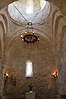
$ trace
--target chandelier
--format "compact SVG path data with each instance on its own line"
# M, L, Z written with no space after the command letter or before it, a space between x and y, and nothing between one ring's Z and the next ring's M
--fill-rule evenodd
M33 43L34 45L34 43L39 41L39 36L35 35L35 34L32 27L32 23L30 22L28 22L28 25L27 30L24 34L23 36L21 33L21 38L22 42L31 43ZM29 30L30 28L30 32Z

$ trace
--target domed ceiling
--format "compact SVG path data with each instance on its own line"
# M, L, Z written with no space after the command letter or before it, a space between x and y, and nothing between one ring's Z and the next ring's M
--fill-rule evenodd
M3 8L0 12L0 42L1 40L0 46L2 53L1 57L3 58L2 60L2 64L7 71L7 69L11 70L13 75L15 75L16 79L16 87L12 86L9 82L9 81L7 82L6 89L7 93L12 93L11 97L12 96L14 99L14 93L16 93L16 99L19 95L20 93L21 97L23 92L25 93L27 88L28 91L27 85L31 82L32 82L35 87L34 91L38 93L37 95L37 99L41 99L40 98L44 99L44 98L48 99L50 98L46 98L48 93L52 96L56 90L56 88L54 88L54 83L52 77L53 77L51 73L52 73L52 69L60 63L61 63L61 59L63 60L62 62L66 64L66 45L66 21L61 11L57 6L52 4L47 1L43 0L19 0L8 5L8 7ZM34 44L28 44L24 42L21 41L21 34L24 34L27 30L36 32L34 34L39 36L39 42L37 42L33 45ZM34 73L32 80L27 80L25 77L25 64L28 59L32 61L33 65ZM52 89L51 92L50 94L50 89ZM18 95L17 92L17 91L19 91ZM55 0L53 1L57 1L59 0ZM66 91L65 92L66 94Z
M49 41L48 42L48 45L49 43L52 47L51 48L53 54L56 54L56 46L57 44L57 47L59 47L60 41L59 35L61 34L62 26L64 26L65 23L64 22L61 26L61 23L63 19L64 21L63 16L60 10L56 6L52 4L47 1L43 0L18 0L20 1L16 1L8 5L9 6L1 10L1 21L3 20L4 27L2 24L1 27L1 32L3 32L2 29L4 28L5 37L3 37L7 40L3 41L6 43L1 47L6 46L3 48L2 49L6 50L4 51L3 51L6 56L7 54L7 50L9 50L10 45L11 46L14 46L15 42L14 42L17 36L18 37L19 35L20 40L17 40L16 43L17 41L17 45L19 41L21 42L21 41L20 35L26 32L28 27L29 31L34 31L35 33L35 34L39 35L40 42L41 40L42 42L41 38L42 36L44 40L43 43L42 43L43 45L44 41ZM44 47L44 44L42 49L46 51ZM58 49L57 54L59 50L59 48L57 48L57 49ZM59 40L58 44L57 41L58 40ZM5 47L6 49L4 49ZM28 24L29 23L31 24ZM58 32L59 31L61 32ZM57 40L56 39L57 37ZM23 47L23 44L22 45ZM37 49L38 51L38 48Z
M50 3L44 0L37 0L39 1L33 0L25 0L27 1L23 0L18 0L20 1L17 1L13 3L8 5L8 10L9 14L13 20L17 22L18 23L25 25L27 21L28 22L32 22L32 24L39 24L37 23L41 24L43 21L44 23L44 21L48 16L50 12Z
M6 51L4 51L7 56L7 51L8 50L10 46L13 46L15 42L14 42L17 36L18 37L19 35L20 40L18 40L16 41L18 45L18 42L20 41L21 44L21 41L20 35L25 33L27 30L32 31L34 31L36 35L37 34L39 37L40 41L42 41L41 38L42 36L44 40L43 42L47 40L48 41L48 45L49 43L52 47L51 48L52 51L56 50L55 44L53 43L56 43L55 37L55 36L59 30L61 31L62 25L61 28L59 29L61 20L63 16L62 15L61 11L56 6L52 4L47 1L43 0L25 0L27 1L23 0L18 0L20 1L16 1L8 5L9 6L1 10L1 14L2 14L1 17L3 19L4 27L6 38L6 45L5 43L6 49L3 50L6 50ZM55 52L51 52L54 54L55 54ZM64 24L63 22L62 26ZM57 47L59 45L58 43ZM42 49L45 50L45 48ZM59 27L58 25L59 23ZM58 31L57 30L58 27ZM54 39L55 41L53 41ZM3 15L2 13L3 12ZM2 27L3 29L3 26ZM14 43L11 43L12 42ZM37 49L38 51L38 48Z

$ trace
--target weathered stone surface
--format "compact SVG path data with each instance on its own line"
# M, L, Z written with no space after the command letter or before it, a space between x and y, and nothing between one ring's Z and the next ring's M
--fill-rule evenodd
M57 3L59 0L51 0L55 2L56 5L56 2L58 6L61 10L56 7L55 5L51 4L51 11L48 17L44 23L44 24L40 26L36 26L36 27L44 31L39 33L38 34L38 30L36 34L39 35L40 39L40 41L39 42L34 44L34 45L23 43L25 42L21 42L20 34L25 32L21 29L24 28L15 23L10 17L7 11L7 7L1 10L0 13L0 62L2 57L3 57L2 66L3 64L4 68L3 72L6 71L9 75L9 76L5 85L4 95L6 98L7 99L16 99L14 98L26 99L26 97L25 93L30 91L29 90L28 86L31 82L33 86L33 90L36 94L36 99L58 99L61 97L57 94L62 94L62 97L66 92L66 21L64 16L65 14L65 12L64 12L66 8L62 7L62 9L60 5L61 1L60 3ZM28 59L32 61L33 65L33 72L34 74L32 78L26 78L25 75L25 68L26 62ZM58 68L59 74L58 72L58 77L56 80L54 79L52 74L55 67ZM2 84L1 79L2 75L0 72L0 87ZM62 64L62 68L60 68L59 64ZM14 80L10 77L14 76ZM61 4L64 6L65 6L63 3ZM63 1L64 3L64 0Z

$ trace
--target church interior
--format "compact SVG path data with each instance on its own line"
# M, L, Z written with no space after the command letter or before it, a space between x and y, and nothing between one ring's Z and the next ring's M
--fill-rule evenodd
M66 0L16 0L0 0L0 99L66 99L66 44L66 18Z

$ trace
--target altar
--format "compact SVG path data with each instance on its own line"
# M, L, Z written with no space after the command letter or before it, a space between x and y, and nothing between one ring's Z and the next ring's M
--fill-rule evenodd
M26 92L26 99L35 99L35 92Z

